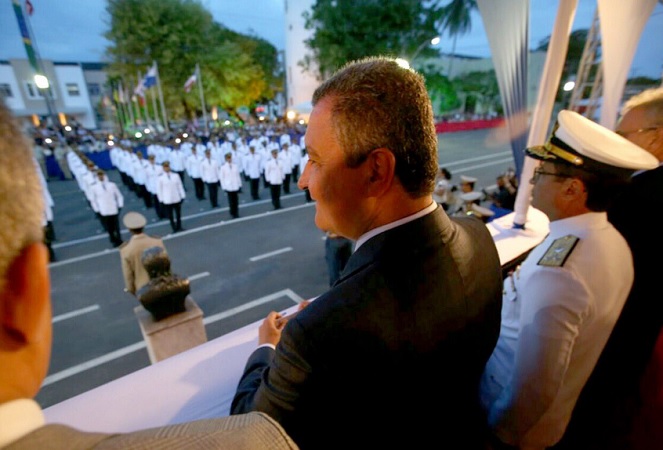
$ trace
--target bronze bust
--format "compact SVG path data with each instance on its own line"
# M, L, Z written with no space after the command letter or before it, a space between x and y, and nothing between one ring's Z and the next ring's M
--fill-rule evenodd
M162 247L151 247L143 251L141 260L150 278L148 283L136 292L138 299L145 309L151 313L154 319L158 321L178 313L185 311L185 300L190 291L190 280L171 273L170 268L170 259Z

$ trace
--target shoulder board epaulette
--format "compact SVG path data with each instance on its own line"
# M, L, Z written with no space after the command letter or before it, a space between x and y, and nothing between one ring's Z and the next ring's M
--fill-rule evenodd
M551 267L562 267L579 240L578 236L568 235L554 240L550 246L546 251L537 264L539 265Z

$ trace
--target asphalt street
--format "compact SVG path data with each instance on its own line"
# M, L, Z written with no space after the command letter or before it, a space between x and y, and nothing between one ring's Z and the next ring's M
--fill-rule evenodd
M142 212L148 219L147 233L163 237L171 259L173 272L191 280L191 295L204 313L207 335L210 340L263 318L271 310L280 311L301 300L318 295L328 288L323 235L314 225L315 202L307 203L303 192L293 185L290 193L282 197L283 210L273 211L268 189L261 189L261 200L251 201L247 182L240 197L240 218L231 220L224 192L219 192L220 208L212 209L208 200L196 201L191 181L186 178L187 197L182 210L184 232L172 234L168 220L159 220L153 210L145 210L143 203L122 185L117 171L109 171L109 176L122 190L125 200L122 214L133 210ZM42 407L47 407L149 365L149 359L133 309L140 303L124 291L118 250L113 248L74 180L49 180L49 189L54 200L55 253L58 260L50 264L52 291L54 338L52 357L48 375L36 399ZM451 170L453 183L457 183L461 174L478 177L478 189L494 184L496 176L514 166L510 146L491 129L439 135L439 164ZM124 230L122 239L129 239Z

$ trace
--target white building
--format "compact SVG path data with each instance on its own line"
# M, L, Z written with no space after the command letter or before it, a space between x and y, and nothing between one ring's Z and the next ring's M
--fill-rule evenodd
M34 79L35 72L27 59L12 59L8 61L0 61L0 95L14 115L24 122L36 126L44 121L48 122L49 117L64 124L73 119L85 128L97 130L101 125L97 107L103 98L106 75L101 64L42 61L45 74L49 81L52 100L50 111L44 94L37 86Z
M306 55L313 56L304 41L312 36L312 31L306 30L303 12L311 9L313 0L285 0L285 59L286 81L286 108L304 111L310 103L314 91L320 83L313 74L306 72L300 64Z

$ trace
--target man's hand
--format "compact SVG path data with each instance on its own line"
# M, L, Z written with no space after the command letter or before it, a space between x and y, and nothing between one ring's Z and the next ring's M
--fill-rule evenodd
M310 304L310 300L305 300L299 303L297 312L289 315L282 315L276 312L271 312L259 327L259 345L266 344L271 344L276 346L280 339L282 330L290 319Z
M265 319L259 328L258 345L267 344L271 344L275 346L277 345L280 339L282 330L286 322L278 322L281 317L279 313L272 311Z

